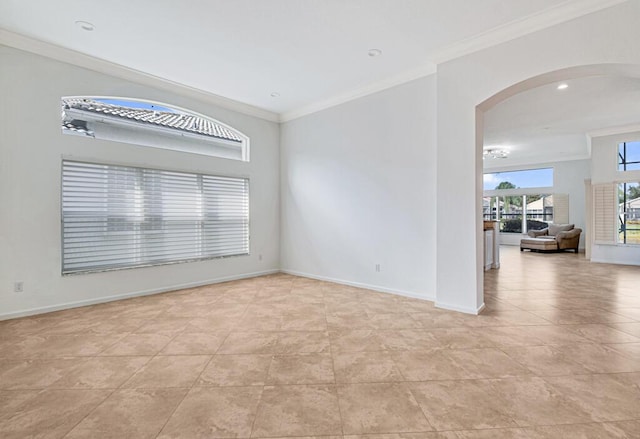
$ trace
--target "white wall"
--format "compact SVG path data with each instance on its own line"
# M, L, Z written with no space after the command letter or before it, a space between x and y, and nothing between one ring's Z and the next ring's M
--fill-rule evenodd
M591 175L591 160L577 160L575 161L564 161L553 164L554 170L554 193L569 194L569 222L584 230L580 239L580 248L584 250L585 234L587 227L587 222L585 192L585 180L589 179Z
M437 74L281 125L281 142L277 124L239 114L163 90L155 89L10 49L0 47L0 142L0 233L0 312L4 315L80 301L98 300L112 295L156 290L279 268L428 297L435 295L438 306L474 313L483 306L482 220L482 113L477 106L504 89L545 73L583 65L614 63L640 65L639 1L630 1L439 65ZM59 210L60 160L62 155L126 163L250 176L252 180L252 255L248 257L62 278L60 274ZM251 163L242 163L61 135L59 127L59 98L68 95L130 96L168 103L210 115L252 137ZM11 292L14 280L25 281L25 293ZM278 243L282 246L280 266ZM279 165L282 169L278 191ZM382 272L373 270L378 262ZM279 142L283 160L278 157Z
M282 268L286 271L432 299L435 295L435 114L435 76L430 76L368 96L283 124L281 152L282 192ZM375 264L381 264L380 272L375 271Z
M618 171L617 158L619 143L640 140L640 132L630 132L628 133L597 137L592 138L592 184L617 183L628 181L640 182L640 171ZM591 262L612 263L634 265L640 265L640 246L619 244L615 245L594 244L592 245Z
M0 198L2 205L0 216L0 318L37 312L75 304L105 300L112 296L137 294L279 270L279 128L278 124L213 106L197 100L152 88L6 47L0 45ZM62 156L74 158L170 169L200 171L213 174L248 176L251 182L251 255L191 263L61 277L60 215L60 177ZM72 95L91 95L141 98L187 108L219 120L248 135L251 140L251 159L250 163L72 136L62 134L60 127L60 97ZM13 293L14 281L24 281L24 293Z
M637 18L640 14L640 1L630 1L451 61L438 65L437 82L438 109L437 114L437 219L438 229L437 254L437 306L475 313L483 304L482 233L481 212L482 176L482 158L480 152L482 141L482 112L489 108L477 109L481 116L477 118L476 107L501 91L518 84L524 89L542 85L522 82L543 74L579 66L614 63L640 65L640 52L638 48L640 33ZM568 70L547 78L549 82L575 77L576 71ZM464 210L453 218L448 214L453 206L452 193L456 193L455 204Z
M487 169L483 172L503 172L526 169L549 168L554 168L554 179L552 189L538 191L538 193L560 193L569 195L569 222L575 224L575 227L580 228L586 231L585 190L584 185L584 180L590 178L591 174L591 160L567 160L569 161L551 162L546 162L525 166L504 167ZM509 233L500 233L501 244L508 245L519 246L523 234ZM585 234L584 231L580 239L580 248L584 250Z

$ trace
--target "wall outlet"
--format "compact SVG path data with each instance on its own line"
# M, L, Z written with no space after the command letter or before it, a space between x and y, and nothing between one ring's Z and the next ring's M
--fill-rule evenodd
M380 272L381 271L381 267L380 264L376 264L375 266L375 270L376 272Z
M24 282L20 281L18 281L14 283L14 292L19 293L23 292L24 290Z
M263 257L263 255L261 254L258 255L258 260L261 261L262 261Z

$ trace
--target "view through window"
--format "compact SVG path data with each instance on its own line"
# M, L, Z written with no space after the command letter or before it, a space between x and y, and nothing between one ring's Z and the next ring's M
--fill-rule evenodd
M494 220L500 222L500 231L506 233L525 233L529 230L539 230L547 227L553 220L553 195L549 194L536 194L532 195L512 196L502 196L484 197L483 202L484 220Z
M640 244L640 183L636 182L626 182L618 185L618 242L625 244Z
M483 177L484 183L483 190L513 189L516 188L540 188L553 187L553 168L541 168L539 169L532 169L515 171L501 172L485 173Z
M632 142L624 142L619 144L618 149L618 170L623 171L640 170L640 141L636 141Z
M547 227L553 220L553 195L549 193L528 193L533 188L553 188L553 168L543 168L527 170L490 173L484 174L484 185L485 195L483 199L483 215L485 220L494 220L500 222L500 231L504 233L525 233L529 230L539 230ZM523 192L518 194L519 190Z
M249 141L248 137L219 121L186 110L174 108L170 106L131 98L105 98L83 96L79 97L63 97L61 101L62 133L76 135L131 144L236 160L249 161Z

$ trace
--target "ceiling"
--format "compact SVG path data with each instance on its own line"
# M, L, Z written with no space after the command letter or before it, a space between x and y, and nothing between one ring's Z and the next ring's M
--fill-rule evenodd
M98 1L76 0L1 0L0 5L0 29L85 54L141 72L273 112L285 120L399 83L434 72L436 63L615 4L622 0L254 0L191 0L182 2L165 0L118 0ZM80 20L93 23L94 31L83 30L75 23ZM368 55L369 49L379 49L383 54L373 57Z
M549 84L520 93L500 103L485 113L484 148L508 149L510 153L506 159L484 159L485 169L576 159L587 159L590 155L589 144L587 135L601 130L640 124L640 78L617 76L595 76L563 81L569 87L563 90L558 90L559 83Z
M76 0L0 0L0 29L63 48L273 113L281 120L286 120L434 72L437 63L621 2L617 0L213 0L191 0L183 2L164 0L120 0L98 1ZM501 168L552 161L587 158L590 153L586 134L597 129L640 123L640 79L618 76L580 78L568 82L568 89L557 91L557 84L550 84L515 95L488 111L485 116L485 147L505 148L511 151L507 159L484 160L485 168ZM94 31L83 30L75 22L82 20L94 25ZM373 57L367 53L378 48L383 54Z

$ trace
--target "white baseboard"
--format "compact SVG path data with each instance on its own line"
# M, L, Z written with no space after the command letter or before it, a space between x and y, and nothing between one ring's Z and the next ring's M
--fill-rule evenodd
M172 291L249 278L278 273L282 273L345 285L406 297L435 302L436 297L416 292L388 288L380 286L317 275L293 270L285 270L273 269L263 271L223 277L201 281L179 284L163 287L89 299L27 309L5 313L0 313L0 321L4 320L41 314L120 300ZM475 312L442 306L440 307L470 313Z
M435 297L415 292L388 288L380 286L351 281L322 276L293 270L283 269L280 272L288 274L319 280L366 289L412 298L430 301L435 301Z
M29 316L51 312L80 307L131 298L178 290L219 283L256 277L282 272L278 269L262 271L224 277L195 282L186 283L151 289L121 294L59 304L5 313L0 314L0 321L16 318Z
M485 307L485 303L484 303L476 309L474 308L461 307L459 306L436 301L435 304L436 308L439 308L454 311L475 315L479 315Z
M627 258L623 258L619 259L617 258L611 259L595 257L591 256L590 262L597 263L617 265L640 266L640 260L636 261L630 260Z

